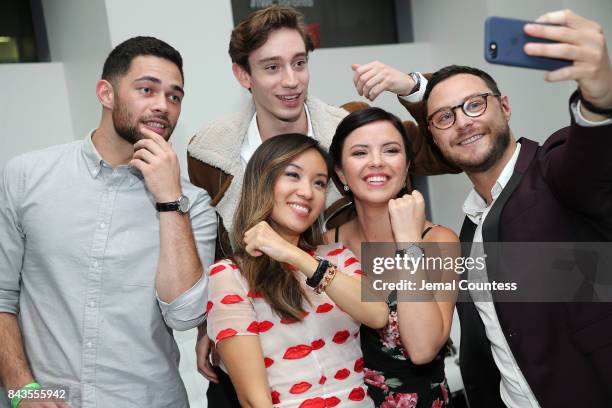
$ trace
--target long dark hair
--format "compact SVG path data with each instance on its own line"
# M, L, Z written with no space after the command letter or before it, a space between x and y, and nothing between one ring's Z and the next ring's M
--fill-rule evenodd
M293 159L308 150L315 149L323 158L327 167L328 175L333 172L330 158L316 140L301 134L283 134L269 139L260 145L247 164L239 203L234 218L234 225L232 233L232 240L235 244L236 250L233 258L249 285L249 289L260 294L279 316L301 322L303 315L303 295L301 287L293 272L265 254L258 257L252 257L245 251L244 233L262 221L270 222L274 204L274 187L277 180ZM321 226L317 222L302 233L297 246L305 250L313 250L323 242Z

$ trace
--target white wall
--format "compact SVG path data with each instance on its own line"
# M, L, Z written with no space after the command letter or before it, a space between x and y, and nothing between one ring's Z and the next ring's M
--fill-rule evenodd
M70 119L71 115L64 76L64 68L62 63L44 63L39 64L0 64L0 83L2 87L0 102L0 169L11 158L27 151L43 148L55 144L65 143L73 140L73 129Z
M43 0L43 9L49 42L50 53L52 61L63 62L65 74L65 83L68 90L68 101L71 111L70 119L74 130L74 139L80 139L97 126L100 118L101 109L95 95L95 83L100 77L104 60L111 49L106 15L103 2L99 0L83 2L71 0Z
M405 44L351 47L318 49L311 54L309 61L311 77L309 89L309 94L317 97L331 104L340 105L350 101L358 100L370 103L367 99L360 97L356 92L352 82L353 74L351 67L353 63L362 64L378 60L407 72L412 71L417 64L424 69L433 69L430 45L426 43L409 43ZM376 100L374 104L393 112L401 117L406 117L407 112L398 102L396 97L388 93L384 93Z

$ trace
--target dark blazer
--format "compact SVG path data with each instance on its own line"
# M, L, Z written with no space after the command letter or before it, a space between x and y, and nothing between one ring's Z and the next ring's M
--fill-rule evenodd
M541 146L528 139L520 139L521 149L512 177L494 204L483 225L483 243L500 242L612 242L612 125L588 128L576 125L572 116L571 126L557 131ZM612 303L512 303L495 301L494 305L505 337L522 372L542 407L589 407L610 406L612 399ZM471 408L503 407L499 394L500 375L493 360L483 324L473 303L469 301L457 303L461 324L460 362L462 375ZM513 279L518 283L525 277L520 267L514 268L512 277L501 276L493 261L487 259L488 278ZM466 216L461 233L461 242L472 242L476 226Z

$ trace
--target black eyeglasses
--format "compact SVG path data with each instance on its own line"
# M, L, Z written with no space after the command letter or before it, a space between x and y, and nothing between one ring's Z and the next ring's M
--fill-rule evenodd
M453 107L448 107L442 108L429 115L427 119L428 123L441 130L448 129L455 123L456 117L455 110L461 108L465 115L471 117L477 117L482 115L487 109L487 96L501 97L499 94L491 93L484 93L482 94L474 95L469 97L462 103Z

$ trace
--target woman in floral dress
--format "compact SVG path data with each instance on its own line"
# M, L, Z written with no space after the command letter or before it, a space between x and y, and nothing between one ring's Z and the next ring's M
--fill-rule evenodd
M360 323L379 329L386 325L389 311L385 302L362 303L360 296L360 265L350 251L339 244L323 245L318 220L325 203L325 194L331 168L325 152L321 150L315 140L303 135L278 135L266 141L258 148L247 165L241 197L234 220L233 241L236 246L235 257L217 262L209 270L208 336L214 341L222 361L221 368L229 374L242 406L251 407L300 407L304 408L345 407L374 407L373 402L366 394L359 337Z
M395 116L379 108L369 108L349 114L339 125L329 150L336 169L336 180L351 199L354 218L337 228L327 231L325 239L329 242L343 242L360 260L362 242L395 242L402 249L410 250L411 246L428 243L449 243L442 248L442 257L458 255L458 237L450 230L425 220L425 205L422 195L416 190L408 194L408 166L412 157L411 144L401 123ZM361 330L361 342L365 366L365 379L369 393L378 408L450 407L449 394L444 372L444 350L449 338L454 306L454 292L443 301L397 302L397 291L392 291L387 299L390 312L387 326L377 330L363 326Z

